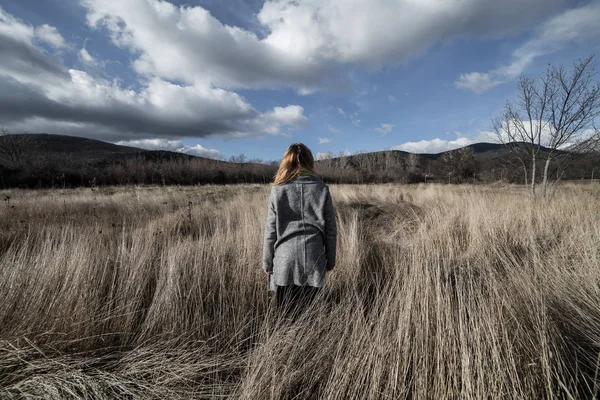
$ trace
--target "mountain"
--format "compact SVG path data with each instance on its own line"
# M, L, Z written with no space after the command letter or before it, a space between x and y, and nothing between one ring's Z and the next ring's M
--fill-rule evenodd
M475 155L482 155L486 156L499 155L505 154L509 149L503 144L482 142L469 145L464 147L472 150ZM454 149L448 151L437 153L427 153L419 154L420 157L431 160L435 160L441 157L447 153L451 153L461 149Z
M527 143L515 142L507 145L496 143L477 143L461 148L434 154L414 154L397 150L390 150L357 154L318 161L318 169L334 176L338 180L350 182L386 182L397 181L407 183L431 181L454 182L485 182L501 180L516 182L524 180L524 172L523 163L519 157L525 154L531 145ZM592 155L573 157L562 157L560 156L574 156L566 151L553 151L553 162L549 171L550 175L562 174L562 179L583 179L593 176L596 170L596 176L600 176L600 157ZM543 170L543 159L551 149L541 146L536 167L538 172ZM525 156L525 165L529 170L530 164L528 156ZM561 157L561 164L555 161Z
M63 135L37 134L17 134L15 135L0 135L0 187L62 187L137 184L178 184L183 185L213 183L267 182L272 180L275 167L251 162L235 163L164 150L147 150L126 146L122 146L97 140Z
M46 153L53 154L70 155L83 158L92 159L99 159L129 155L136 155L145 150L132 147L118 145L98 140L64 135L40 134L26 134L21 136L27 137L34 146Z
M470 149L477 159L484 160L509 157L511 153L510 149L506 146L502 144L490 143L477 143L459 149L455 149L439 153L424 153L416 154L399 150L390 150L362 153L323 160L316 162L319 164L335 164L343 168L360 168L361 165L368 165L372 168L382 169L389 165L390 161L404 163L410 156L415 158L422 163L429 163L443 157L444 155L454 153L463 149Z
M21 143L28 146L35 155L69 157L85 160L91 163L113 160L122 160L141 156L150 160L172 158L181 160L190 159L202 159L213 162L220 161L178 152L163 150L149 150L133 147L119 145L95 139L63 135L42 134L29 134L7 135L6 138L19 138ZM472 150L475 155L480 158L499 157L505 157L510 151L505 145L494 143L476 143L465 147ZM382 151L358 154L334 158L351 162L363 158L379 158L387 155L396 158L404 158L413 153L396 150ZM460 150L456 149L440 153L430 154L418 154L419 158L427 160L437 160L445 154ZM524 142L520 145L527 146Z
M271 182L277 166L248 162L237 163L211 159L170 151L147 150L114 144L92 139L61 135L39 134L0 135L0 187L55 187L125 184L184 184L257 182L264 183ZM524 171L523 164L515 155L514 148L526 148L531 145L524 143L512 143L508 146L494 143L476 143L463 148L435 154L414 154L397 150L391 150L357 154L317 161L316 170L325 181L331 183L373 183L390 182L411 183L427 181L458 182L487 182L500 180L518 182L523 181ZM571 162L566 169L561 170L564 179L583 179L595 175L600 177L600 157L587 156ZM549 173L555 174L558 167L553 166ZM541 154L550 150L542 147ZM544 167L540 163L538 172Z
M182 153L162 150L149 150L115 144L98 140L72 136L48 134L20 134L18 135L7 135L3 137L9 141L14 141L13 145L28 147L31 153L33 153L37 156L54 157L71 157L76 159L85 160L90 163L122 160L142 157L149 160L158 159L166 159L171 158L183 160L197 158L203 158ZM206 159L214 162L216 160Z

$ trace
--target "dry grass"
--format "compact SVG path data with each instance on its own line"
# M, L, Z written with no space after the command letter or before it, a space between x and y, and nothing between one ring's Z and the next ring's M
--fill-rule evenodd
M530 204L521 188L457 186L338 186L331 188L339 215L338 264L316 306L292 323L279 320L273 312L260 264L268 185L183 188L144 188L50 191L2 191L0 208L0 398L245 398L249 399L486 398L594 398L600 342L600 185L565 185L550 203Z

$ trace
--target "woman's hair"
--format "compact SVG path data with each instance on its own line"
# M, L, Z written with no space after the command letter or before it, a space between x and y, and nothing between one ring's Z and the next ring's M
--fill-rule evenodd
M314 159L312 153L308 147L301 143L294 143L288 147L281 161L279 169L276 174L274 180L274 184L279 184L287 182L297 176L301 168L304 168L314 174Z

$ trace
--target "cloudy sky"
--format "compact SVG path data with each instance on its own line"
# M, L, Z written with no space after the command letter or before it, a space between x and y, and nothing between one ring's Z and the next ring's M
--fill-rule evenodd
M81 136L149 148L176 150L204 156L225 158L242 153L251 158L278 159L291 142L302 141L316 153L370 151L394 148L415 152L438 152L480 141L489 141L490 120L515 93L515 78L522 74L539 74L549 63L570 66L575 60L597 53L600 48L600 1L554 0L207 0L0 0L0 126L13 132L41 132Z

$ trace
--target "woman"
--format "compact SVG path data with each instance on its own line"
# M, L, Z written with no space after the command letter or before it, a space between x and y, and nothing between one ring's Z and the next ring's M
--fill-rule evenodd
M334 269L336 258L336 245L337 235L335 213L333 204L328 186L318 179L314 171L314 160L311 152L303 143L294 143L286 150L277 173L270 193L263 249L263 270L270 275L270 290L276 291L276 302L279 309L289 309L290 305L300 302L310 302L324 284L326 272Z

